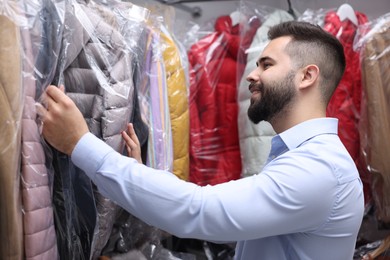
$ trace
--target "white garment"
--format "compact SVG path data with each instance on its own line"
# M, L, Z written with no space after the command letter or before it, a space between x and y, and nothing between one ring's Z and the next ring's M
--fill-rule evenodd
M285 21L293 20L293 17L285 11L281 10L277 10L272 13L258 29L254 37L250 46L246 51L247 55L247 63L238 90L238 104L239 108L238 123L239 138L242 163L242 177L246 177L260 172L264 166L270 150L272 137L276 134L271 125L267 122L263 121L258 124L255 124L250 121L247 115L247 111L250 103L250 98L251 94L248 89L249 84L246 80L246 76L256 68L256 62L268 42L268 38L267 34L270 27Z

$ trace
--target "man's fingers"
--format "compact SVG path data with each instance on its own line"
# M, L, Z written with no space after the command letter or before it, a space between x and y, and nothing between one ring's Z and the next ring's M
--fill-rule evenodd
M58 100L59 98L58 99L59 94L56 92L60 92L64 93L64 87L60 85L60 89L55 86L51 85L47 87L46 91L44 91L39 99L40 102L43 106L44 107L40 107L40 116L42 117L44 113L43 112L42 108L46 108L48 111L56 103L58 102L52 97L57 97Z
M45 107L41 104L39 103L35 103L36 110L38 115L38 123L39 121L38 127L39 133L42 134L43 130L43 128L42 130L44 120L47 118L47 111Z
M129 125L128 123L128 127L127 131L129 132L124 131L122 132L122 136L124 139L126 143L126 148L128 155L128 156L132 157L138 161L140 163L142 163L141 152L139 142L132 125L131 122Z
M123 138L127 144L128 143L131 141L131 140L127 133L125 131L121 131L123 132L121 133Z
M43 120L46 115L47 111L45 107L40 103L36 102L38 103L35 103L36 110L39 118L43 121Z
M63 99L67 97L65 93L64 92L64 87L62 86L59 88L53 85L51 85L47 87L46 91L48 102L51 98L55 103L57 103Z
M54 106L58 103L52 99L51 96L47 95L46 98L46 102L45 100L47 110L50 111L54 110L53 109L53 105Z
M36 102L35 105L36 110L37 112L38 118L41 123L45 122L46 120L50 120L50 114L46 108L40 103Z
M128 126L128 132L130 137L134 142L135 144L139 144L139 142L138 138L136 134L132 123L129 123Z
M132 149L134 149L138 146L136 144L124 130L122 133L122 137L123 137L128 147Z

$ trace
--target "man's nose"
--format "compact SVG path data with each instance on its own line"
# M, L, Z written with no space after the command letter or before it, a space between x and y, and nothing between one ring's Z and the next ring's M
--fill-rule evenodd
M246 80L251 83L254 82L258 82L260 79L260 74L258 68L255 69L247 75Z

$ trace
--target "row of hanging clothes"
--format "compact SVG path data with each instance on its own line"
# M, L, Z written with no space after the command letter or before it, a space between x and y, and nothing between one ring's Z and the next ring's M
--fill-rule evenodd
M84 116L90 131L119 152L125 154L124 144L121 135L129 122L133 123L142 147L144 162L151 167L172 171L174 166L178 177L188 173L188 128L187 81L185 52L180 51L168 28L146 8L119 1L65 1L38 0L34 1L4 1L1 6L1 92L2 96L1 129L2 135L0 144L1 200L1 229L3 240L0 259L96 259L102 255L126 253L128 257L137 257L141 254L150 257L171 255L160 246L160 231L135 218L101 195L82 171L73 165L69 157L57 151L45 143L40 133L40 122L36 107L45 88L51 84L65 86L66 93L76 104ZM172 141L174 135L181 143L175 150Z
M181 254L161 244L170 235L141 221L101 195L82 171L73 165L69 157L60 153L45 143L40 133L41 126L36 107L45 88L51 84L65 86L66 93L76 104L86 119L90 131L121 153L126 155L121 134L129 122L133 123L142 147L142 159L148 166L174 172L179 178L202 185L212 185L249 176L260 172L267 159L274 131L268 122L254 124L246 117L250 96L247 88L246 75L255 68L256 60L267 43L267 30L275 24L296 19L318 24L341 40L346 54L348 68L327 109L327 115L339 118L339 134L358 167L364 186L366 205L375 205L376 217L382 228L388 228L390 214L389 205L390 166L386 157L389 148L387 134L390 127L389 92L390 80L385 71L390 60L389 14L370 21L365 14L353 10L348 4L332 9L307 10L301 14L291 8L284 10L243 1L234 12L219 17L205 25L190 25L185 35L175 35L174 9L157 4L150 4L143 7L115 0L55 0L5 1L1 4L0 70L1 103L0 176L1 230L1 259L97 259L102 257L132 259L194 259L192 254Z

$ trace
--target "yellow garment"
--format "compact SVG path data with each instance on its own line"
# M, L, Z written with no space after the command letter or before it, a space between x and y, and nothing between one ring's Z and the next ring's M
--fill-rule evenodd
M168 35L162 33L160 37L163 54L164 63L166 72L169 109L171 121L173 149L173 173L180 178L184 180L188 180L189 174L189 118L188 91L185 71L182 63L179 49L172 38Z
M1 211L0 230L0 236L2 240L0 247L0 259L6 259L10 260L23 259L23 230L20 185L21 131L22 102L21 65L20 41L19 28L5 16L0 16L0 101L0 206Z

